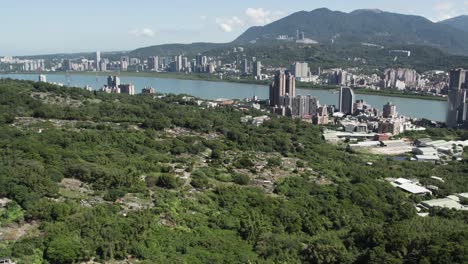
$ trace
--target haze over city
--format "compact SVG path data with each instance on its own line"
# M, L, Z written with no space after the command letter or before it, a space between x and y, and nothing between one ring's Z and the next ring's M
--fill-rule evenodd
M188 0L173 0L170 5L157 1L127 1L123 0L115 1L106 0L100 1L85 0L81 1L64 1L46 0L40 1L26 0L16 1L6 0L1 3L2 20L4 24L0 29L0 55L31 55L57 53L86 52L95 50L112 51L130 50L140 47L166 43L217 42L230 42L251 26L264 25L294 12L304 10L309 11L317 8L326 7L332 10L348 12L358 9L380 9L386 11L418 15L437 21L468 13L468 1L462 0L371 1L367 0L351 1L338 0L326 1L318 1L300 0L286 3L280 0L240 1L222 1L207 0L199 1L195 4Z

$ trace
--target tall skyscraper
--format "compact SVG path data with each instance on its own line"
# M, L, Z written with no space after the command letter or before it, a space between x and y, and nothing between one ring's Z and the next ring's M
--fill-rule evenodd
M63 61L62 68L65 71L71 71L72 69L72 63L70 59L66 59Z
M202 58L203 56L199 53L196 57L196 66L201 66L202 64Z
M411 88L417 87L420 77L418 73L413 69L400 68L396 69L386 69L383 76L384 82L384 88L396 88L400 89Z
M262 66L261 61L255 61L253 65L253 76L255 77L259 77L261 76Z
M291 97L295 97L296 93L295 81L295 77L288 71L284 72L279 70L275 75L274 81L270 85L270 90L269 95L270 105L273 106L282 105L280 101L282 96L288 95Z
M100 51L96 51L95 56L95 65L96 71L101 71L101 55Z
M179 56L175 56L174 58L175 72L180 72L182 69L182 57L180 54Z
M247 59L243 59L242 62L242 72L245 74L247 74L249 70L249 66L248 61Z
M120 81L120 77L118 76L108 76L107 81L107 86L110 87L119 87L120 83L121 83Z
M129 63L129 57L127 56L122 56L120 62L120 68L122 71L126 71L128 69Z
M396 108L395 104L394 106L391 102L388 102L383 108L383 117L386 118L396 117L397 115Z
M102 71L107 71L107 62L105 60L101 60L100 63L100 65L99 70Z
M307 62L295 62L292 66L291 70L293 75L297 78L304 79L310 77L310 69Z
M354 106L355 96L353 90L349 87L341 87L339 95L339 102L340 112L341 112L347 115L352 115L354 112Z
M450 72L450 78L448 94L448 107L446 123L447 126L453 128L460 127L467 124L468 106L467 98L468 82L468 71L461 69L456 69L451 71Z
M152 71L157 71L159 68L159 60L158 56L152 56L147 59L148 67L148 69Z
M124 94L133 95L135 94L135 88L133 84L121 84L123 85L119 85L120 91L120 93Z

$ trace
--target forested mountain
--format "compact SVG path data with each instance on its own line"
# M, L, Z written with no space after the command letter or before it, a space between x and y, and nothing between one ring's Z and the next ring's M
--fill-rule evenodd
M449 162L446 166L395 160L351 151L342 146L327 144L321 137L320 128L301 121L274 117L260 126L240 122L241 118L250 115L256 116L266 114L255 110L244 112L231 107L208 108L180 95L169 96L108 94L41 83L0 79L0 257L10 257L18 263L79 263L91 260L95 263L110 263L114 260L130 263L456 263L467 263L468 236L467 213L444 209L432 209L428 217L418 217L413 204L425 198L407 195L382 179L389 177L418 178L423 184L439 186L433 196L444 197L449 194L466 191L468 162ZM428 130L432 136L443 136L445 132L452 138L468 138L468 132L461 130ZM430 178L434 175L444 177L445 183Z
M463 16L459 16L452 18L440 22L438 23L449 25L453 27L457 28L466 32L468 32L468 16L466 15L461 15Z
M237 38L235 42L244 43L255 40L260 41L274 39L280 35L296 36L296 30L303 31L306 37L322 43L346 43L359 43L364 42L387 46L398 45L426 45L438 48L455 54L468 54L468 33L443 23L435 23L423 17L386 12L378 10L359 10L349 13L339 12L323 8L308 12L304 11L298 12L267 25L249 28L246 32Z

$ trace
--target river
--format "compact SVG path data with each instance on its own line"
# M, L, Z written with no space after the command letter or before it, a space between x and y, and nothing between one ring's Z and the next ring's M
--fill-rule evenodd
M205 99L216 99L220 98L237 99L249 98L255 95L262 99L268 98L269 90L267 86L250 84L245 84L226 82L214 82L198 80L188 80L172 79L149 77L121 76L121 83L131 83L135 85L135 89L138 94L146 86L150 86L154 88L160 93L186 94ZM398 113L406 116L418 118L424 118L436 121L445 121L447 108L447 102L441 101L395 97L357 94L355 99L362 99L369 104L377 108L382 109L384 104L391 102L397 106ZM107 76L98 76L74 74L47 74L47 81L50 82L62 83L69 86L83 87L88 85L96 89L100 88L107 83ZM297 94L314 96L319 100L321 104L334 105L338 105L338 94L325 90L297 89ZM38 81L38 74L1 74L0 77Z

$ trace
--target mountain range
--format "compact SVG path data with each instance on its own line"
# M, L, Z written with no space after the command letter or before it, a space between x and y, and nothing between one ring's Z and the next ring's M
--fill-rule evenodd
M271 41L281 35L296 36L297 31L304 32L306 38L310 38L322 44L341 43L369 43L386 46L399 45L424 45L438 48L450 53L468 55L468 18L464 16L436 23L420 16L400 14L368 9L358 10L348 13L321 8L309 12L305 11L297 12L267 25L251 27L236 39L234 43L244 43L256 41Z
M387 48L399 48L407 46L425 46L439 49L447 54L468 56L468 15L461 16L438 22L433 22L425 17L387 12L376 9L361 9L348 13L321 8L309 12L305 11L297 12L264 26L255 26L248 29L232 42L228 43L165 44L139 48L133 51L121 52L107 52L104 56L117 58L122 55L127 55L142 58L155 55L168 56L182 54L191 55L216 51L236 46L254 42L258 44L277 45L276 39L280 35L285 35L296 37L297 32L304 32L305 37L316 41L322 46L329 46L333 43L340 46L354 45L364 43L373 44ZM70 57L70 55L93 58L94 54L70 54L48 55L54 57L60 56ZM41 56L25 56L29 58L45 57Z
M439 22L439 23L449 25L453 27L457 28L466 32L468 32L468 15L463 15L461 16L460 16L452 18Z

